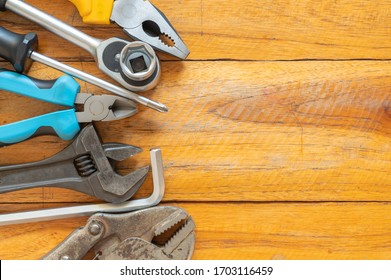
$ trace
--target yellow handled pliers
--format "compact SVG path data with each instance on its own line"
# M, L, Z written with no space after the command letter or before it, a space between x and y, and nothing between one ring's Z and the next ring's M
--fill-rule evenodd
M77 8L85 23L92 24L109 24L113 21L120 25L129 36L136 40L142 41L150 45L154 48L179 58L184 59L188 56L190 52L176 31L163 13L147 0L70 0Z

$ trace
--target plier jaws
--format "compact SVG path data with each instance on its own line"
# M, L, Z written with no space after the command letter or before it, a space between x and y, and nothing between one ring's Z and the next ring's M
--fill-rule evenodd
M148 1L144 0L116 0L113 5L113 9L110 20L115 22L123 28L125 33L136 40L142 41L161 51L172 55L181 59L185 59L189 54L190 52L181 38L167 18L161 11Z
M137 113L137 111L135 103L128 99L116 96L108 95L96 95L85 93L79 93L76 97L74 104L80 105L84 105L84 111L76 111L76 116L79 123L86 123L94 121L113 121L123 119L131 116Z
M190 52L166 16L160 10L147 0L70 0L77 8L85 23L92 24L110 24L110 22L115 22L123 28L124 32L136 41L141 41L150 45L154 48L184 60L188 56Z

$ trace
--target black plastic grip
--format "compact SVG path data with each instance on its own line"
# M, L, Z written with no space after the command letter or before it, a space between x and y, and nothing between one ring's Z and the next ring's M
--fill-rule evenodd
M7 0L0 0L0 11L4 11L7 9L5 7Z
M10 31L0 26L0 57L10 62L13 66L16 72L21 73L27 72L31 65L30 53L38 48L38 39L37 34L33 33L23 34L18 34Z

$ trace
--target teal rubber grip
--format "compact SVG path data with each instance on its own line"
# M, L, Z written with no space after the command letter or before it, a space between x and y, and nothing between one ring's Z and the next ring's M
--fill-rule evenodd
M80 90L80 85L70 76L62 76L58 79L49 81L36 79L28 77L28 76L11 71L4 71L3 69L0 73L0 90L4 90L50 103L65 106L74 107L74 104L76 97Z
M3 146L18 143L36 136L43 135L56 135L65 140L71 140L80 130L80 126L76 117L75 109L69 109L67 110L59 111L24 120L17 122L0 126L0 146Z

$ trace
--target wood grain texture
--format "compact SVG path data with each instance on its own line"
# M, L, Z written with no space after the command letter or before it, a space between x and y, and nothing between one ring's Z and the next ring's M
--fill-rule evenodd
M197 226L196 233L197 242L193 259L387 259L391 258L390 241L391 221L390 217L391 203L311 203L307 204L297 203L273 203L269 204L237 203L212 204L208 203L179 203L174 205L182 207L192 214ZM76 228L85 224L86 218L71 219L4 227L0 227L0 259L16 258L21 259L38 259L52 249Z
M165 168L166 191L163 204L183 206L195 219L197 226L197 241L194 259L391 259L390 241L391 221L390 217L391 179L389 170L391 158L391 76L390 51L391 1L311 1L305 0L249 1L239 5L237 1L174 1L153 0L154 4L167 15L191 50L189 61L178 61L164 54L159 54L162 61L162 78L158 86L143 95L168 105L170 112L163 114L140 106L138 114L129 119L108 123L97 123L96 127L105 142L121 142L142 147L145 152L118 164L119 173L125 174L150 163L148 149L161 146ZM0 227L0 259L36 259L50 250L77 227L85 223L86 217L42 223ZM1 14L0 24L17 32L38 31L40 38L40 52L97 76L109 80L98 69L88 53L14 14L6 12ZM4 213L94 202L94 198L68 190L52 188L38 188L0 195L0 213ZM50 135L0 149L0 165L6 165L41 160L60 151L69 144ZM74 6L66 0L39 1L27 0L32 4L98 38L126 37L117 26L88 26L83 24ZM61 109L56 106L0 91L0 125ZM61 73L35 62L29 73L33 77L45 79L57 78ZM152 190L151 174L135 197L146 197ZM101 94L105 91L80 81L83 92ZM0 62L0 67L10 67L4 62Z
M391 64L384 62L213 62L168 62L162 64L163 74L161 82L148 96L168 105L171 112L164 114L140 107L140 112L132 118L114 122L96 124L104 141L117 141L140 146L146 151L153 147L161 146L165 161L167 190L166 201L378 201L391 200L389 167L391 158L390 134L391 128L389 111L391 77L387 74L391 71ZM0 150L0 164L23 162L45 158L64 148L67 143L50 136L36 139ZM0 101L0 111L6 123L18 118L43 113L49 109L25 98L5 92ZM47 202L83 201L87 196L69 191L38 189L33 191L20 192L20 197L13 194L0 196L0 202L24 201L31 202L43 195ZM149 153L145 152L119 165L120 171L126 173L136 168L149 164ZM56 72L45 68L35 68L30 72L37 77L51 78ZM101 76L91 63L83 63L83 68L96 75ZM92 86L83 87L83 91L96 92ZM13 111L5 105L13 104ZM149 178L146 185L152 185ZM46 148L42 152L42 142ZM147 194L141 189L142 196Z
M391 0L377 1L366 0L348 1L324 0L320 1L302 0L297 1L281 0L250 0L241 5L232 0L201 1L203 0L175 1L156 0L152 2L166 14L188 46L191 51L190 59L290 60L295 59L389 59L391 51L390 33L391 23ZM24 19L7 11L2 17L2 23L16 32L39 31L41 50L47 55L65 60L92 59L86 52L62 40L52 44L53 36ZM73 5L65 0L53 0L49 1L29 0L27 2L49 13L97 38L106 38L114 36L126 37L121 30L114 25L110 26L110 32L107 32L107 26L85 26ZM172 59L164 54L163 59Z

